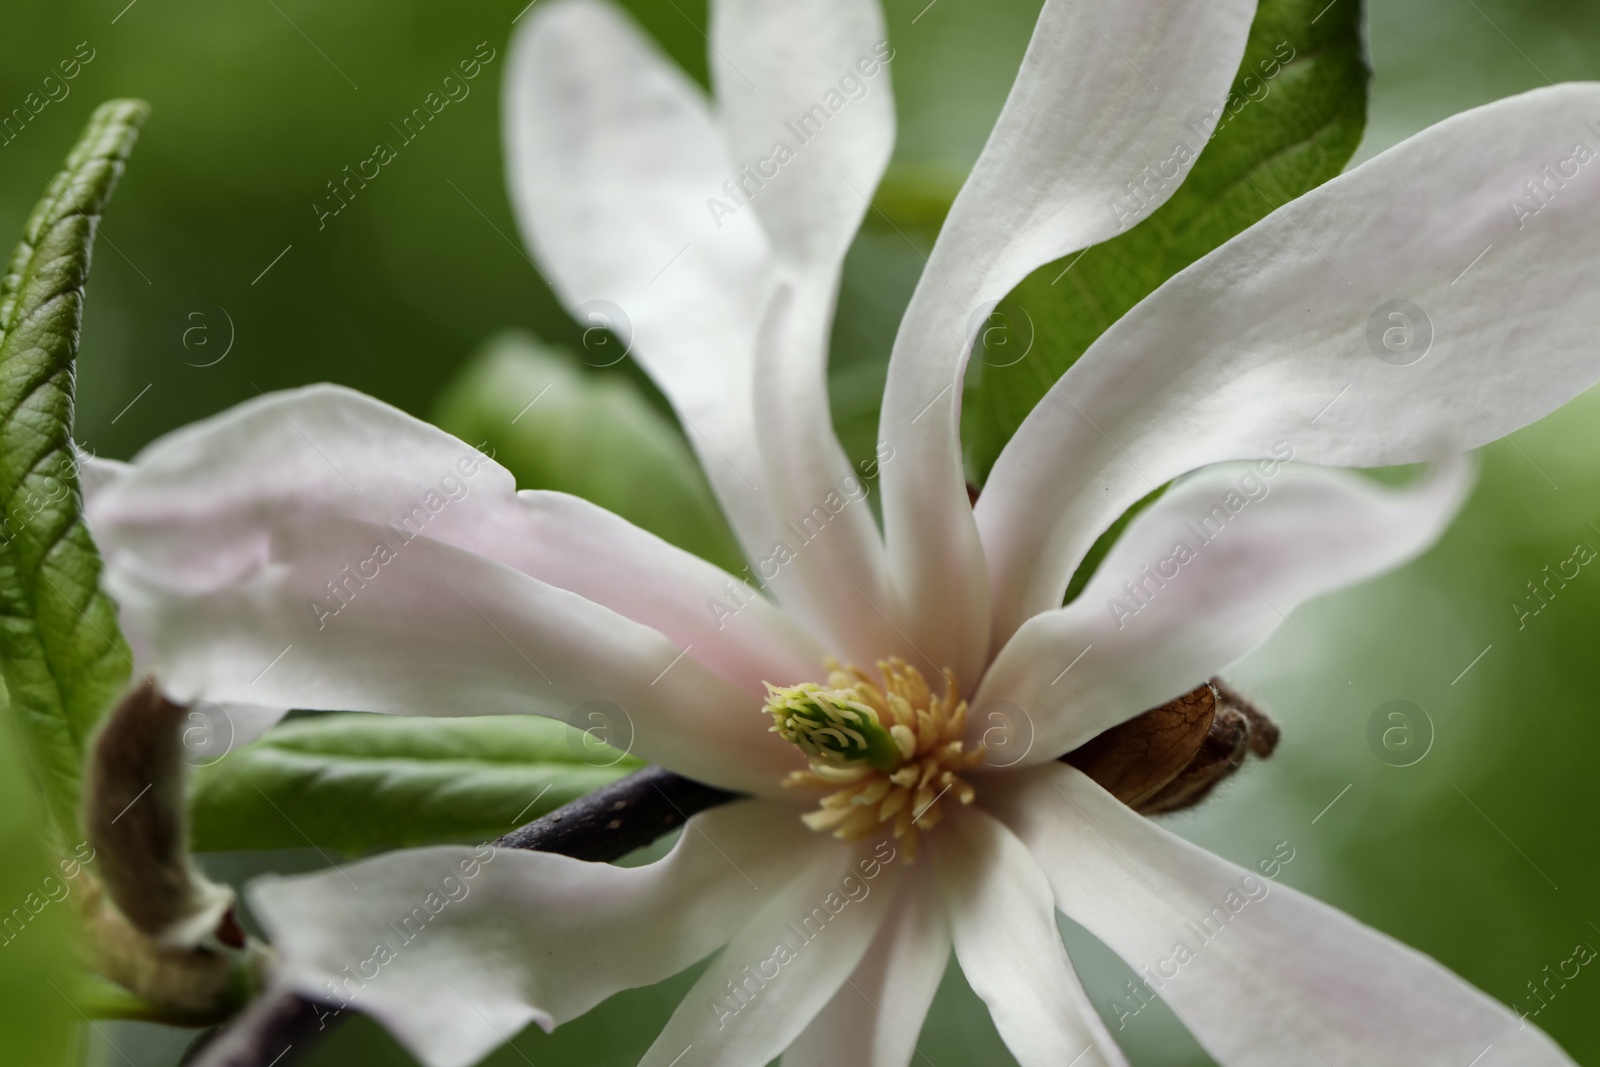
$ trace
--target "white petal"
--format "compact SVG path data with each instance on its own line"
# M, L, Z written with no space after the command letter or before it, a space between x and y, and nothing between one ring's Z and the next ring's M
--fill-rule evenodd
M803 291L785 283L771 303L759 338L756 391L760 414L758 433L764 453L772 503L788 522L783 536L792 553L769 564L791 572L806 592L806 612L833 640L833 651L847 661L863 664L896 655L921 663L914 636L916 629L904 614L890 577L882 541L867 498L867 484L855 475L836 438L828 408L824 365L807 353L823 351L829 319ZM757 561L756 573L770 574L768 560ZM936 673L943 664L932 661L923 668Z
M773 4L755 0L714 0L711 13L711 62L719 116L735 169L729 173L759 217L776 253L803 271L809 282L831 293L840 267L894 146L895 118L889 75L884 63L887 35L877 0L816 0L803 4Z
M265 530L320 515L343 515L453 545L578 594L658 631L730 682L756 695L764 694L761 681L805 678L816 672L822 653L774 605L717 568L586 502L558 493L516 493L512 474L468 445L388 405L340 387L317 386L262 397L151 444L112 484L91 495L87 513L112 567L133 561L172 588L206 588L256 567Z
M511 45L503 111L509 188L523 234L560 299L589 326L612 325L613 311L589 302L607 301L627 319L618 329L639 362L671 400L750 559L769 553L778 525L764 496L754 428L752 353L759 317L771 285L771 254L754 211L715 209L735 171L702 93L614 5L596 0L556 0L531 10Z
M1026 843L1048 875L1059 907L1121 955L1173 1009L1211 1054L1228 1067L1364 1067L1375 1064L1462 1067L1470 1063L1555 1067L1572 1063L1544 1034L1425 956L1303 894L1200 850L1134 813L1070 765L1056 764L1019 773L985 798ZM1180 943L1193 955L1181 964Z
M191 709L187 718L190 724L182 734L190 765L204 765L232 750L257 740L280 721L290 709L286 707L236 702L218 705L201 704Z
M517 495L527 532L515 560L506 560L520 570L613 609L668 636L735 685L765 697L762 681L814 677L825 653L798 624L756 590L713 565L675 547L598 506L567 494L525 491Z
M1513 202L1532 199L1525 186L1598 136L1584 124L1600 116L1600 84L1548 87L1455 116L1287 205L1170 280L1106 332L1040 402L997 461L976 511L995 582L997 644L1030 615L1057 605L1073 568L1095 538L1127 505L1176 475L1219 460L1259 458L1284 441L1305 461L1334 466L1379 466L1426 459L1442 438L1471 447L1497 438L1548 413L1600 379L1600 357L1594 345L1600 314L1588 281L1600 267L1600 184L1589 163L1520 229ZM1404 344L1404 323L1386 318L1392 300L1419 305L1431 323L1432 347L1412 365L1397 366L1378 358L1387 328L1393 344ZM1412 347L1396 359L1422 354L1421 333L1412 333Z
M236 571L201 585L194 575L145 568L144 561L111 556L106 585L151 644L151 670L175 698L415 715L542 714L588 728L597 710L609 723L607 740L684 775L739 791L776 793L780 775L800 764L796 751L769 732L757 698L728 684L659 633L564 590L426 537L405 540L391 528L333 515L260 522L253 558L235 557Z
M720 0L712 5L711 60L719 116L737 174L732 175L761 224L794 283L788 317L763 332L755 357L754 401L769 507L790 526L780 533L797 553L789 568L798 578L782 588L792 601L796 584L806 590L806 610L834 635L834 651L858 662L912 651L896 642L893 626L868 603L897 619L875 518L864 501L866 488L837 441L830 414L826 365L840 267L894 145L894 112L889 73L877 55L887 54L886 33L876 0L831 0L802 4L774 4L756 0Z
M808 866L768 893L768 902L746 921L694 985L640 1063L640 1067L671 1067L692 1047L692 1062L707 1067L749 1067L768 1063L786 1048L844 983L864 955L895 899L902 872L871 859L874 847L864 843L849 845L820 835L807 848ZM875 870L874 879L864 879L862 871Z
M102 489L119 481L131 470L131 465L125 462L100 458L80 451L78 455L78 468L81 490L86 501L97 496Z
M793 1044L783 1054L782 1067L836 1067L841 1064L857 1064L863 1067L907 1067L913 1059L920 1030L945 970L951 948L950 933L936 886L927 878L909 878L892 915L885 921L872 945L852 975Z
M980 810L956 810L930 843L947 906L956 955L972 989L984 1000L1001 1036L1022 1067L1104 1067L1127 1064L1081 987L1061 940L1049 881L1021 841L1007 828Z
M1256 7L1248 0L1175 4L1144 0L1047 0L1015 84L991 137L949 214L902 324L891 358L880 429L897 456L883 471L885 525L897 577L913 617L949 619L943 628L921 635L930 654L970 674L986 644L987 625L974 621L975 612L988 610L981 555L968 507L959 444L959 398L970 341L987 310L1037 266L1114 235L1122 225L1109 205L1145 167L1168 156L1179 139L1199 148L1185 123L1223 101L1235 74ZM1156 196L1171 195L1175 182Z
M1418 487L1392 491L1360 475L1321 468L1229 465L1210 469L1178 483L1130 524L1080 596L1067 606L1031 618L1008 642L979 689L975 707L1002 700L1020 708L1036 730L1031 750L1017 763L1050 761L1112 726L1187 691L1237 660L1265 639L1305 600L1376 575L1415 556L1436 541L1463 502L1471 481L1471 467L1464 459L1443 463Z
M386 1025L427 1067L467 1067L533 1022L549 1029L582 1014L616 991L660 981L697 961L727 941L732 932L838 845L803 828L792 805L740 801L695 816L670 854L660 862L628 869L543 853L488 848L443 847L395 852L315 875L261 880L250 889L250 904L269 931L279 954L279 983L335 1005L347 1002Z

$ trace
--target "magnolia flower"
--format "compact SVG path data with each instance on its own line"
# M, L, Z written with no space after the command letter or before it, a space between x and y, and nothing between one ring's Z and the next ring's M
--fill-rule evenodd
M1123 222L1107 202L1227 94L1256 5L1047 0L1009 100L944 225L893 346L879 432L882 534L829 423L824 358L841 262L892 148L891 48L873 0L713 3L711 103L622 16L600 0L546 0L517 31L505 101L511 190L526 238L570 309L623 308L635 357L672 400L752 564L734 577L575 497L523 491L492 458L381 403L328 386L266 396L157 442L100 487L90 505L110 584L155 673L177 699L428 715L540 713L581 725L596 699L623 709L638 756L747 797L695 817L664 860L630 869L545 854L448 847L389 853L336 871L260 884L253 898L280 951L279 984L371 1013L431 1067L471 1064L530 1022L556 1027L621 989L658 981L713 956L644 1059L647 1065L906 1064L951 950L1020 1064L1124 1063L1076 977L1056 928L1059 909L1124 957L1221 1063L1242 1064L1569 1064L1550 1040L1437 964L1296 891L1194 847L1140 816L1058 757L1127 719L1184 694L1258 645L1296 604L1409 560L1439 536L1468 490L1460 460L1398 491L1332 467L1404 464L1493 439L1552 410L1600 378L1593 346L1600 177L1569 164L1600 113L1600 86L1558 85L1456 116L1284 207L1175 277L1107 331L1041 402L1000 457L974 508L959 464L958 405L974 316L1041 264L1112 236ZM1396 367L1367 344L1374 311L1397 299L1426 309L1434 339L1423 360ZM1094 539L1131 505L1166 482L1173 485L1130 524L1079 597L1061 606L1070 576ZM1030 738L985 737L988 709L1004 707Z

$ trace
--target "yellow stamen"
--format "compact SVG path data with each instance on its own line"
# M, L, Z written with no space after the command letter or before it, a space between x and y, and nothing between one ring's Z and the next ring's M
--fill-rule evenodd
M783 689L768 684L769 697L764 710L774 715L774 729L808 755L811 769L790 773L783 783L788 787L827 790L817 809L801 817L808 827L849 841L865 837L891 822L893 836L902 839L907 862L915 857L918 833L935 827L942 818L941 804L948 799L968 806L976 796L973 787L959 775L983 762L983 746L967 752L963 737L969 706L960 697L954 672L944 670L945 692L937 697L920 671L897 658L877 662L881 686L866 671L827 659L827 686L806 683Z

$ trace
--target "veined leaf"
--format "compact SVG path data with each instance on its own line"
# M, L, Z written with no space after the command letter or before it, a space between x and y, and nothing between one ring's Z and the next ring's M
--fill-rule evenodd
M1218 114L1196 109L1182 148L1129 176L1127 186L1107 198L1106 210L1130 227L1115 238L1035 271L999 304L973 353L961 416L968 477L980 485L1002 448L1042 396L1104 330L1168 278L1285 203L1339 174L1357 147L1365 125L1370 74L1363 37L1363 5L1357 0L1261 0L1231 95ZM1146 215L1147 192L1178 179L1196 151L1186 179L1168 201Z
M192 847L197 851L305 847L308 843L352 854L376 849L495 837L642 767L641 761L600 741L627 727L597 711L594 730L587 733L553 720L532 716L404 719L380 715L342 713L294 719L196 773L191 782Z
M127 684L132 662L118 626L115 605L99 590L100 558L82 517L78 470L72 444L75 366L92 245L98 218L109 199L149 108L140 101L111 101L96 110L76 147L27 222L25 233L0 282L0 666L25 753L62 835L76 840L76 812L84 753L94 725Z
M487 445L496 459L513 472L520 488L557 490L584 497L672 543L733 571L742 567L742 556L692 452L667 417L650 405L638 388L618 371L584 371L571 359L524 334L508 333L491 339L455 382L438 408L437 425L474 445Z

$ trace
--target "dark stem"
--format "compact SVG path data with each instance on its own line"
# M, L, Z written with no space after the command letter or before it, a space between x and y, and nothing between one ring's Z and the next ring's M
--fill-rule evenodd
M694 814L735 799L738 795L693 781L659 768L647 768L576 800L491 842L498 847L549 852L584 860L605 862L618 859L683 825ZM292 993L273 993L260 998L197 1049L186 1062L192 1067L284 1067L299 1060L344 1017L337 1007Z
M550 852L583 860L612 861L646 845L684 824L690 815L736 798L735 794L682 777L660 768L648 768L601 788L497 839L493 844L499 847Z
M188 1067L264 1067L276 1063L281 1066L298 1060L338 1018L337 1009L295 994L269 993L254 1000L234 1019L191 1047L183 1062Z

